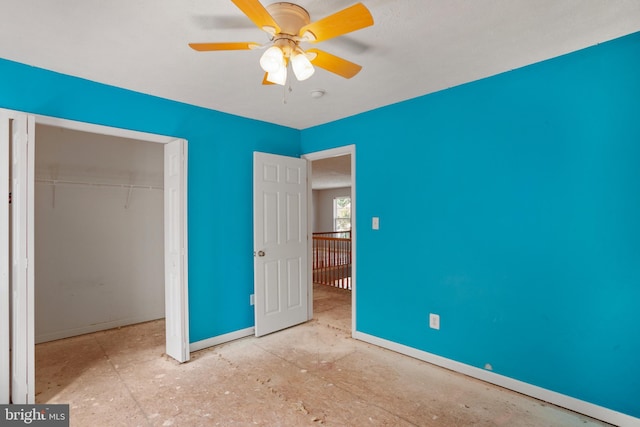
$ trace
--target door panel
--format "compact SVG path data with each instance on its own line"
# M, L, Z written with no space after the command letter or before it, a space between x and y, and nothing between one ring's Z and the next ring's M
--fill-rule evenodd
M254 155L254 224L255 276L255 332L257 337L286 328L306 321L308 316L307 249L307 183L306 160L257 152Z
M164 161L165 191L165 305L166 354L180 362L186 362L190 359L189 346L188 321L188 290L187 286L186 245L186 172L184 168L186 156L186 140L176 140L165 145Z
M301 264L300 259L287 259L287 283L289 284L288 295L288 308L297 308L301 306L302 302L301 296L302 296L301 288L298 284L303 282L301 275Z
M0 237L0 361L0 404L9 404L10 395L10 321L9 298L10 294L9 275L9 251L10 243L9 238L10 234L9 213L9 194L10 190L9 174L10 118L6 112L0 110Z
M12 196L11 211L12 239L11 252L12 266L11 270L12 286L12 306L11 369L11 401L15 404L35 403L34 387L35 383L34 340L34 289L33 264L34 196L33 189L35 120L33 116L18 114L12 123L11 141L12 147L12 174L11 178Z

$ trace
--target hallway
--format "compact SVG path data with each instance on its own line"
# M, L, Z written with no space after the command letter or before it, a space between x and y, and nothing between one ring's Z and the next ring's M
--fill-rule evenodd
M601 426L605 424L533 399L350 338L351 320L350 291L315 286L314 319L305 324L260 338L249 337L193 353L191 362L181 365L164 355L164 321L157 321L41 344L36 347L36 403L70 403L71 426L368 426Z

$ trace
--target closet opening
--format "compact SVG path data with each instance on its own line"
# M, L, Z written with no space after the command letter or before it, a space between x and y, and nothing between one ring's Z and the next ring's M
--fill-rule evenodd
M0 223L7 232L0 235L0 307L9 314L9 323L0 324L0 341L5 344L0 355L0 403L35 403L35 344L107 329L165 318L157 334L159 351L181 363L190 359L188 319L187 152L189 143L183 139L0 109L0 144L8 150L0 150L1 184L11 189L11 203L5 198L0 211ZM128 338L117 345L130 346L135 342Z
M163 194L164 154L163 144L48 125L36 124L35 177L35 234L35 344L163 318L165 313Z

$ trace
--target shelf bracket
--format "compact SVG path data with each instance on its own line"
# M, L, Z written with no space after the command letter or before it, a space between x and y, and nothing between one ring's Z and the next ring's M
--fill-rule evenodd
M129 207L131 195L132 193L133 187L132 185L128 187L127 200L126 198L125 209L126 209Z

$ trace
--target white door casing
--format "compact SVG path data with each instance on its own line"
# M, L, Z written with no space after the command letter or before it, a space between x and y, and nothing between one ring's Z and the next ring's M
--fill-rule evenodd
M357 205L356 200L356 182L355 178L356 170L355 154L356 146L353 144L345 146L309 153L302 156L302 158L307 160L309 165L308 175L311 176L311 170L313 161L340 156L349 155L351 162L351 219L352 217L351 229L352 245L351 243L352 261L351 282L352 288L351 292L352 320L352 335L357 331L356 324L356 314L357 310L356 301L357 284L356 275L357 268L356 243L356 209ZM312 269L309 270L309 319L313 318L313 297L312 293L313 289L312 277ZM312 239L310 239L308 245L308 253L311 260L312 258ZM313 203L310 196L308 206L309 212L313 212ZM308 229L309 235L312 235L312 231L313 224L309 220ZM309 179L308 191L310 195L312 191L312 180Z
M83 131L143 140L165 144L165 280L167 343L166 353L181 362L189 360L187 261L187 141L167 137L42 116L33 116L9 110L0 109L0 188L11 189L13 203L9 207L8 194L0 194L0 244L0 404L11 403L34 403L35 370L34 349L34 198L35 122ZM13 157L9 160L9 148L11 144ZM9 221L9 208L12 208L12 222ZM13 264L10 269L9 262L11 253ZM13 164L10 178L9 161Z
M36 116L37 123L85 132L164 144L164 215L165 315L166 344L165 353L180 362L189 361L188 287L187 187L187 162L188 142L184 139L140 132L43 116Z
M34 322L34 201L34 161L35 117L18 113L12 123L11 141L12 145L12 201L11 205L12 213L12 266L11 270L12 282L12 300L11 304L12 320L11 353L11 401L15 404L35 403Z
M180 362L186 362L190 359L189 346L188 319L187 258L187 247L186 243L187 229L186 202L187 178L186 167L187 149L186 140L176 140L166 144L164 148L164 166L165 196L164 200L165 220L165 281L165 310L166 354Z
M9 249L10 243L9 206L9 169L10 119L7 112L0 110L0 189L2 189L0 193L0 316L0 404L9 404L10 394L10 328L9 291L10 287L9 280Z
M308 292L307 213L307 161L302 159L263 153L254 152L254 272L255 336L262 336L306 321L308 314Z

